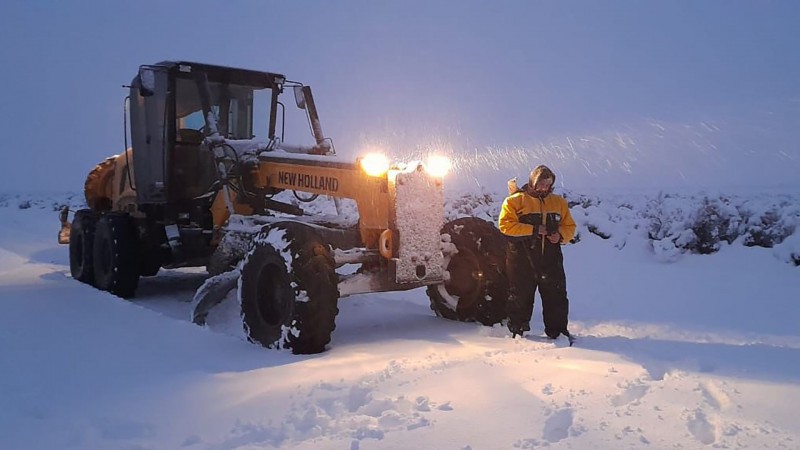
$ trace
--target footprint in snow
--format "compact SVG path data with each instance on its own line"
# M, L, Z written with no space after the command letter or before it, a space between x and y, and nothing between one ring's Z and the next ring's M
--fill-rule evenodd
M717 438L717 433L716 428L713 423L712 424L701 409L696 409L689 417L687 421L687 427L690 433L699 441L703 444L708 445L715 443Z
M545 440L549 442L557 442L568 437L570 429L573 423L573 417L574 413L572 409L567 408L558 411L551 415L545 422L542 437Z
M644 397L649 390L649 386L642 384L634 384L628 386L625 390L611 399L612 406L619 407L637 401Z
M707 403L715 409L718 410L723 410L728 408L731 404L730 397L716 384L712 382L703 382L698 385L699 389L702 393Z

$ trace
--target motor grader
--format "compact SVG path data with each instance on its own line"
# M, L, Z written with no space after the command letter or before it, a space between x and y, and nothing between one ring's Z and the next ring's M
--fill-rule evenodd
M447 160L434 158L427 162L393 163L380 154L363 155L352 162L337 157L332 140L324 136L310 87L288 79L282 74L179 61L169 61L140 67L130 86L126 104L125 152L102 161L88 174L84 188L87 208L76 211L70 223L68 209L61 212L60 243L68 243L72 278L126 299L134 296L140 277L155 276L161 268L206 267L210 276L194 297L193 321L202 324L211 307L237 288L244 328L250 340L268 347L287 348L298 354L323 352L334 331L339 299L354 294L426 287L434 313L449 319L494 324L503 319L507 285L503 273L503 237L492 224L476 218L462 218L444 225L443 184ZM282 98L288 92L310 128L307 144L289 144L284 140L291 125ZM299 204L333 198L337 214L310 214ZM340 210L343 199L354 202L358 212L357 221L348 223ZM281 192L293 192L295 201L281 201Z

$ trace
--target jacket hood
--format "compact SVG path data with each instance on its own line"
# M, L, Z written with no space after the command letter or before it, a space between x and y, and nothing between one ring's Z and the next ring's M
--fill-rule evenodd
M549 178L553 180L553 182L548 192L548 193L552 193L555 186L556 176L554 172L551 169L544 165L540 165L535 168L531 171L529 178L529 183L525 187L528 192L533 193L534 188L537 183L541 180Z

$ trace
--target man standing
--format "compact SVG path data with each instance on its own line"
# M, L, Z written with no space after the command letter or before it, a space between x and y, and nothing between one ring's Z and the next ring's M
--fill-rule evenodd
M567 297L566 282L561 245L568 243L574 236L576 227L565 198L552 193L556 175L546 166L540 165L531 172L528 184L512 193L504 200L499 217L499 230L509 237L506 262L510 286L510 294L507 304L508 328L514 338L530 330L530 321L533 310L535 293L538 288L542 301L542 309L545 332L549 338L554 339L563 334L572 341L568 328L569 301Z

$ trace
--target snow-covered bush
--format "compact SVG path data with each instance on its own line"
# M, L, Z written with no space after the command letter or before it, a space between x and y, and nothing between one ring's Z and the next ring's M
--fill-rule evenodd
M588 208L590 206L598 204L600 201L598 198L584 194L574 193L570 191L567 191L563 193L564 198L568 201L568 205L571 209L576 206L580 206L584 208Z
M638 195L602 197L578 193L564 192L578 227L578 236L583 232L593 234L621 249L633 238L646 239L656 258L663 261L674 261L686 253L709 254L719 251L722 246L735 244L773 248L777 257L785 262L797 265L800 260L800 199L796 196L755 194L749 197L701 194L692 196L663 193L653 196ZM449 199L446 205L448 220L466 215L472 215L496 222L504 196L482 193L481 195L463 194Z
M744 222L743 238L743 246L757 246L771 248L780 243L790 236L794 234L800 222L800 207L797 202L787 198L780 198L775 200L767 199L760 201L751 200L743 203L739 210Z
M780 260L800 267L800 233L796 232L791 236L784 240L780 245L775 248L775 254Z
M481 192L470 192L458 194L454 196L448 196L445 201L445 221L450 221L462 217L477 217L497 224L497 222L504 197L496 193L491 193L482 188Z
M694 253L705 254L710 254L719 250L721 241L731 244L738 236L738 230L741 220L735 208L730 207L730 199L726 197L715 199L704 196L701 201L691 220L691 230L695 237L683 247Z

